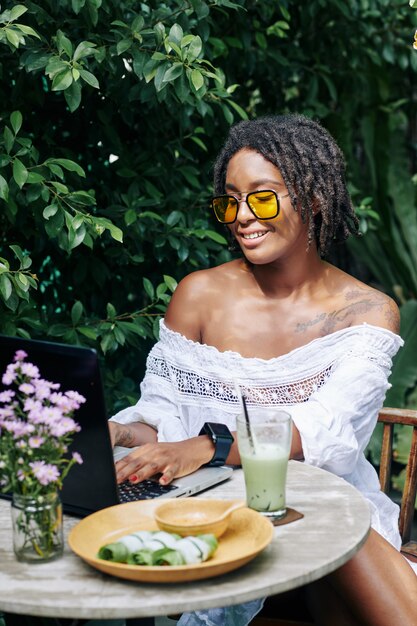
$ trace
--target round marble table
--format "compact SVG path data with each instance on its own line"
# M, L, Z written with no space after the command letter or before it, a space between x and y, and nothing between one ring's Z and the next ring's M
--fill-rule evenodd
M302 519L275 528L275 536L271 544L248 565L222 576L196 582L177 584L150 584L127 581L103 574L89 566L66 547L63 558L50 563L40 564L24 564L16 561L12 549L10 513L10 502L0 500L0 611L57 618L114 619L164 615L193 610L231 605L286 591L323 577L349 560L366 540L370 526L370 514L368 504L358 491L343 480L327 472L292 460L289 465L287 492L287 504L305 515ZM243 470L236 470L229 481L203 493L200 497L234 499L244 496ZM66 515L64 524L66 533L79 521Z

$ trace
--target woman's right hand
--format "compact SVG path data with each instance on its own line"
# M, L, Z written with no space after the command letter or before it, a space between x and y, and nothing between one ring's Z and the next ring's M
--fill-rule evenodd
M150 478L156 474L160 474L159 482L166 485L176 478L190 474L206 463L210 461L213 455L213 445L208 437L202 437L198 436L187 440L176 442L166 442L150 443L140 446L116 463L116 475L118 484L128 480L134 484Z

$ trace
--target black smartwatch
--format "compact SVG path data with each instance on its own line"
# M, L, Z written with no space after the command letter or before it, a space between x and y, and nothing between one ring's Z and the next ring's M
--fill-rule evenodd
M220 423L206 422L198 435L208 435L215 446L215 450L214 455L210 462L207 463L206 466L216 467L224 465L225 463L234 439L229 429L226 425Z

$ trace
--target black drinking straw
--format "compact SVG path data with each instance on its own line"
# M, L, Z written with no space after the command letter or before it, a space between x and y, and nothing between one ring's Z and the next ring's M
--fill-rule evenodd
M246 403L246 399L244 395L242 393L241 396L242 402L245 418L246 425L248 440L253 451L254 449L254 443L252 434L251 429L249 417Z

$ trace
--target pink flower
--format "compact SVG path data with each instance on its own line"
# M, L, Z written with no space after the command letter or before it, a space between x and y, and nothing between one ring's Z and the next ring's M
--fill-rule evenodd
M77 392L75 391L70 390L64 393L69 398L73 400L79 405L80 405L86 402L86 398Z
M33 394L35 390L34 386L32 384L28 383L22 383L18 388L21 392L27 395Z
M9 364L2 378L2 383L5 385L10 385L16 380L17 376L17 371L16 373L17 365L18 364Z
M56 422L61 419L62 415L61 411L56 407L43 407L41 410L41 417L40 421L45 424L52 425Z
M72 457L76 462L78 464L82 464L83 462L83 460L81 456L78 452L74 452L72 453Z
M71 418L67 417L63 417L63 418L50 425L50 432L56 437L61 437L69 433L74 432L78 432L79 428L78 424Z
M28 442L30 447L33 448L38 448L43 444L45 440L43 437L34 435L36 436L34 436L30 437Z
M38 378L40 377L40 373L38 367L30 363L24 363L24 362L20 364L21 373L30 378Z
M1 409L0 410L0 420L8 418L13 417L16 415L11 407L6 407Z
M35 395L38 400L43 400L49 398L51 393L52 384L44 379L36 379L31 382L35 388Z
M34 426L18 419L13 420L4 421L3 426L5 429L13 435L15 439L20 439L21 437L33 432Z
M61 486L61 474L66 472L73 463L81 464L83 461L80 453L74 452L72 458L68 458L67 454L72 434L80 430L79 425L70 416L86 399L75 391L59 392L60 384L41 379L38 367L24 360L28 355L23 351L17 351L13 362L8 365L2 377L3 384L15 389L0 390L0 486L7 490L13 487L20 493L41 494L49 492L51 485Z
M28 355L27 354L24 350L17 350L14 357L14 361L21 361L25 359Z
M54 465L50 464L46 464L45 461L34 461L29 464L32 470L33 474L40 484L45 486L52 482L55 482L59 477L59 472L58 468Z
M5 403L11 401L11 399L15 396L15 392L11 390L7 390L0 393L0 402L4 402Z

